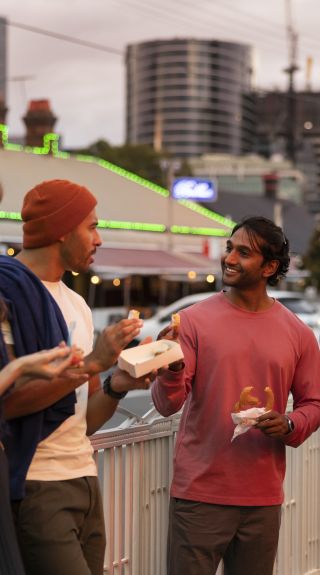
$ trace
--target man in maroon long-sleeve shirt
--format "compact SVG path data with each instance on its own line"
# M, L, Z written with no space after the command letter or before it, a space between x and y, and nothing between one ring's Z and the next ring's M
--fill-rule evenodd
M168 548L168 575L214 575L222 558L226 575L272 575L278 540L285 469L285 445L298 446L320 425L319 347L313 332L292 313L278 302L268 296L267 285L275 285L285 274L289 266L288 241L281 229L265 218L248 218L235 227L226 245L226 251L222 259L223 280L228 289L186 309L181 314L180 342L184 352L184 365L178 363L163 372L153 385L152 396L157 409L164 415L175 413L184 405L176 446L170 508ZM231 413L245 387L250 387L263 407L266 403L266 387L271 388L275 398L274 409L259 417L254 427L231 442L234 429ZM285 415L288 396L291 391L294 401L292 414ZM164 336L169 337L173 334L165 330Z

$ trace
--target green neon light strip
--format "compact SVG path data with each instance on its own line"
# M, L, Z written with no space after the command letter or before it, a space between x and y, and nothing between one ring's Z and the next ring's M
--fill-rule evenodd
M129 180L153 191L165 197L169 196L168 190L141 177L115 165L105 160L91 156L76 154L75 159L79 161L96 164L103 168L113 172Z
M192 210L202 215L220 223L232 229L237 223L216 213L211 211L204 207L196 203L189 200L179 200L179 203Z
M81 162L93 163L112 172L155 192L165 197L169 196L168 190L115 165L105 160L90 156L77 154L73 155L66 152L59 151L59 135L54 133L49 133L44 136L43 141L43 147L32 147L8 143L8 129L6 125L0 123L0 136L2 140L3 147L10 151L21 151L38 155L47 155L51 153L53 156L62 159L68 159L72 157ZM235 222L188 200L179 200L180 204L212 220L231 228L235 225ZM137 226L149 224L141 224L137 223ZM162 230L149 230L152 231L164 231ZM120 226L119 229L125 229ZM220 235L226 235L224 232ZM132 228L124 228L127 229L134 229ZM117 223L122 224L122 222Z
M166 226L161 224L154 224L134 222L116 221L102 220L98 220L98 228L103 229L115 229L136 230L141 231L162 232L166 232Z
M230 233L228 230L224 230L219 228L204 228L202 227L196 228L185 226L172 226L170 231L174 234L195 235L207 236L224 237L229 237Z
M163 233L167 231L166 226L161 224L153 224L147 223L104 220L98 220L98 229L111 229L143 231ZM222 229L212 228L196 228L185 226L172 226L170 229L171 233L176 234L201 235L221 237L225 237L229 235L228 231ZM18 212L12 212L0 211L0 220L22 221L21 214Z
M7 220L11 220L22 221L21 214L18 212L12 212L0 211L0 219Z

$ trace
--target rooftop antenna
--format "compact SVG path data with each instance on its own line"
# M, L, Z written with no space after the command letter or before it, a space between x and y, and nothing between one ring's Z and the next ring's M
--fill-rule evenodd
M284 70L288 75L287 104L287 154L289 159L295 164L296 138L296 109L295 86L294 80L295 78L295 74L298 70L297 61L297 55L298 35L293 26L292 19L291 0L285 0L286 4L286 22L289 62L288 68Z
M31 80L35 78L35 76L31 75L21 75L17 76L9 77L9 81L13 82L17 82L20 83L22 95L23 99L26 104L27 100L27 92L26 85L27 81Z
M310 56L307 57L306 66L306 91L309 91L309 93L312 89L312 84L311 80L312 78L313 58Z

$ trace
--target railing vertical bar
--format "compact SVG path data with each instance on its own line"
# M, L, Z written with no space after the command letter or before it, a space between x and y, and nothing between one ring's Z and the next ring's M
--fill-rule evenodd
M133 523L133 495L132 491L133 479L133 468L132 445L127 445L125 449L125 463L124 477L125 481L124 498L124 560L125 558L124 567L124 575L132 575L132 563L129 559L132 557Z
M141 452L143 445L139 443L135 443L132 447L133 451L133 472L132 491L133 495L132 500L132 511L133 515L132 520L132 573L129 575L141 575L140 565L141 561L141 552L140 548L141 542L141 536L140 507L141 503L140 490L141 458Z
M114 484L115 480L114 475L114 449L109 449L103 452L103 487L102 494L106 532L106 539L107 541L105 559L105 570L108 575L113 575L114 547L114 537L115 539L114 528L115 500L114 493Z

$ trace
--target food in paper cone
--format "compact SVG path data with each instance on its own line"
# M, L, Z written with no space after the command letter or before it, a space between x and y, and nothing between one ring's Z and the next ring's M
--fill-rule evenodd
M243 434L255 425L259 416L273 409L274 403L274 394L272 390L269 386L265 387L264 391L266 395L266 403L264 407L258 407L261 403L258 398L252 395L253 386L249 386L244 388L240 394L240 397L234 406L231 416L233 421L236 426L233 436L231 440L232 441L239 435Z
M243 410L247 409L251 407L260 405L260 403L259 399L251 395L251 392L253 388L253 386L249 386L247 387L246 387L241 391L239 401L234 405L233 412L239 412Z
M274 396L273 392L271 388L267 386L264 390L267 398L265 408L266 411L270 411L273 409L274 403Z

